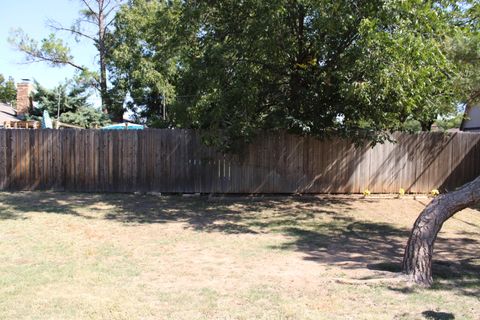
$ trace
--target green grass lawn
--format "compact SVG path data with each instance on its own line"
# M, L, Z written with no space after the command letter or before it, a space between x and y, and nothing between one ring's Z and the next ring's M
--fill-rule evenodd
M166 197L120 194L24 193L0 193L0 319L455 319L479 319L480 301L480 215L477 209L464 210L446 223L435 247L435 286L429 290L411 287L395 277L411 225L428 200L399 199L311 198L229 198L223 199Z

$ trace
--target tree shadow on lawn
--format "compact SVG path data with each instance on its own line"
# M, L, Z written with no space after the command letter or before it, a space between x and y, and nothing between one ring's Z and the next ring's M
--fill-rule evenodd
M430 310L422 312L422 316L426 319L431 320L451 320L455 319L455 317L452 313L442 312L438 312Z
M78 209L94 205L97 202L101 201L101 195L90 195L86 196L81 194L74 194L47 192L20 192L10 193L2 192L0 195L0 220L14 219L27 219L28 213L37 212L77 216L86 219L92 219L92 217L78 213Z
M80 194L68 194L44 192L24 192L8 193L2 192L0 195L0 220L27 220L26 214L34 212L42 212L52 214L57 214L77 216L88 219L92 217L80 215L76 210L78 208L88 206L99 200L98 197L84 197Z
M354 210L353 203L359 200L344 198L335 198L323 199L308 197L227 198L211 199L204 197L187 198L183 197L162 197L126 194L81 194L59 193L17 193L13 194L0 194L0 204L9 210L0 210L0 220L18 218L29 212L44 212L54 214L66 214L88 219L106 219L131 225L182 222L189 228L203 232L220 232L230 234L252 234L275 233L286 235L289 240L281 245L273 246L274 250L298 251L304 253L304 259L327 265L336 265L346 269L365 269L399 272L404 249L410 230L397 227L391 224L357 220L347 213ZM455 289L466 295L480 294L479 233L465 233L456 238L438 238L435 247L435 261L433 267L436 289ZM94 217L82 213L84 208L102 213ZM401 288L391 288L401 292Z
M334 264L346 269L358 269L367 268L371 270L393 272L397 273L401 272L401 264L405 246L410 231L406 229L399 229L387 224L353 221L340 217L341 223L330 227L328 231L323 232L307 230L300 228L290 228L285 231L294 237L294 241L284 244L280 248L300 250L306 254L305 259L316 261L323 264ZM462 238L438 238L435 244L434 260L432 266L433 276L435 281L433 289L444 290L454 290L463 295L480 296L480 260L479 255L480 241L472 239L472 234L466 232ZM392 290L404 293L411 293L408 287L402 288L392 288ZM359 280L367 280L375 278L371 276L358 279ZM480 234L476 234L477 239Z

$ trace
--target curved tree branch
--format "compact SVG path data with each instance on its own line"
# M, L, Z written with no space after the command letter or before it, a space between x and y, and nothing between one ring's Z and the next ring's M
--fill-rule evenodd
M480 176L471 182L466 184L457 190L440 196L435 199L425 208L417 219L413 228L406 247L403 259L403 272L408 275L411 281L424 286L431 286L433 282L432 269L432 261L434 244L438 234L442 227L444 222L460 211L468 207L480 202Z

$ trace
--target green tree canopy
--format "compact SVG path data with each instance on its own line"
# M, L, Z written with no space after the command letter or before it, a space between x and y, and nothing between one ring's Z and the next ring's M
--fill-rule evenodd
M1 73L0 76L0 102L7 103L11 103L15 104L16 100L16 96L17 92L15 83L14 79L10 76L7 80Z
M178 0L170 1L141 1L132 1L130 5L124 6L117 14L115 22L115 31L112 37L112 49L109 53L111 80L115 86L111 92L117 100L123 102L124 97L128 94L126 107L136 113L138 117L146 119L148 125L156 124L161 125L165 116L164 108L168 96L172 102L175 96L175 81L177 76L182 49L189 49L182 45L188 41L179 31L181 12L185 4Z
M45 109L50 115L55 118L60 114L60 121L66 123L88 128L93 128L97 126L103 126L110 123L108 116L100 111L91 106L88 102L89 95L85 86L79 86L71 81L67 81L52 89L48 89L35 82L35 92L33 98L36 103L36 105L32 113L33 117L37 118L42 116Z
M388 131L406 129L406 122L413 120L420 122L423 129L428 130L437 117L454 112L460 95L454 84L459 66L449 55L447 41L465 33L465 8L470 8L469 1L365 0L357 1L280 0L276 1L247 0L203 1L160 1L132 0L120 10L116 20L116 29L113 37L117 42L110 56L110 66L116 76L117 86L130 95L132 108L148 117L156 116L167 94L171 124L178 126L200 128L209 131L212 142L228 147L235 140L248 138L265 129L283 129L302 134L311 134L325 137L333 134L364 138L367 132L370 139L382 139Z

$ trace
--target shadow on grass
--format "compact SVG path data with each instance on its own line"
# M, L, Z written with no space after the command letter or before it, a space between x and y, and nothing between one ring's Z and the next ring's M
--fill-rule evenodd
M79 208L89 206L100 199L100 196L87 196L79 194L43 193L23 192L19 192L15 193L0 193L0 219L26 219L26 214L33 212L42 212L52 214L72 215L88 219L92 217L82 215L75 210ZM2 209L1 206L7 207Z
M6 209L0 208L0 221L5 220L10 220L25 219L25 218L15 213L10 212L8 209Z
M24 218L30 212L43 212L51 214L66 214L88 219L105 219L134 226L140 224L158 224L174 222L184 222L186 227L202 232L220 232L230 234L247 234L278 233L287 236L287 242L271 248L276 250L301 251L304 255L304 259L328 265L337 265L345 269L365 268L384 271L399 272L404 247L409 234L409 230L396 227L392 224L379 223L358 220L346 214L353 209L353 202L358 200L337 198L325 199L280 197L276 198L226 198L222 199L171 197L162 197L126 194L10 193L0 193L0 203L5 210L0 210L0 220ZM449 239L439 238L435 245L435 261L433 267L435 282L434 289L446 290L454 289L466 295L480 294L480 270L479 251L480 245L479 234L465 233L462 237ZM391 289L404 293L410 293L409 289Z
M427 311L421 312L425 319L432 320L451 320L455 319L455 317L452 313L442 312L437 312L429 310Z

